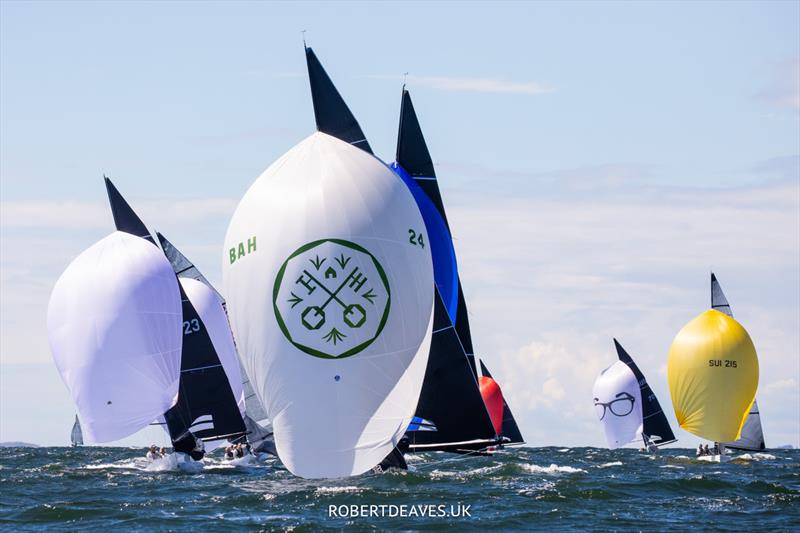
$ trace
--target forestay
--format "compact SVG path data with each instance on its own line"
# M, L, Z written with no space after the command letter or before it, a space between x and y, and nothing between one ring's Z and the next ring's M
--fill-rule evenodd
M413 416L427 362L433 316L433 274L424 224L413 198L400 179L375 157L325 133L314 133L278 160L251 186L237 208L226 235L223 274L229 314L245 369L273 424L278 454L291 473L305 477L338 477L363 473L378 464L395 447Z
M181 301L177 280L169 263L159 249L150 242L117 230L80 254L67 268L54 287L48 309L48 336L55 363L78 409L85 440L89 443L114 441L125 437L145 427L172 406L178 394L182 329Z

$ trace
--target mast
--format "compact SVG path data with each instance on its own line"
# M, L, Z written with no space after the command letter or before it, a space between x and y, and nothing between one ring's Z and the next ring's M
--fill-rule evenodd
M305 51L313 105L317 130L337 138L364 150L368 153L373 154L372 150L360 126L311 48L306 46Z
M640 370L631 357L616 339L613 339L619 360L627 365L633 373L639 385L640 389L642 402L643 436L645 443L646 448L649 440L656 446L661 446L677 441L657 398Z
M722 448L729 448L748 451L761 451L766 449L757 401L754 399L753 404L743 425L740 438L736 441L724 443L719 443ZM719 311L733 318L732 309L713 271L711 274L711 308Z

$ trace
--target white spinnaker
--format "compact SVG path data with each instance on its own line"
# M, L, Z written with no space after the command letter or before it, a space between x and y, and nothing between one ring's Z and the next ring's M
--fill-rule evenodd
M245 399L242 387L242 380L237 353L228 320L219 297L209 286L195 279L186 277L179 277L180 283L189 300L196 310L206 329L227 377L241 414L245 414Z
M232 219L225 240L223 276L228 309L239 351L253 386L272 421L278 454L291 473L308 478L333 478L363 473L378 464L394 447L404 433L414 413L427 363L433 315L433 275L424 223L411 194L398 177L374 156L326 134L316 132L286 153L258 178L242 199Z
M629 367L621 361L617 361L602 372L595 382L593 391L596 414L603 425L608 446L611 449L619 448L641 436L643 423L641 392L637 379Z
M54 361L78 409L86 442L107 442L121 439L143 428L174 405L178 393L182 337L182 318L181 299L175 274L160 249L144 239L122 232L114 232L83 252L66 269L53 288L48 309L48 334Z

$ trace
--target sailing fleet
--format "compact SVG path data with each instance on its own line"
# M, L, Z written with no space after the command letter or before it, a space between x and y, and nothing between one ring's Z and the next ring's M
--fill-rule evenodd
M732 311L715 274L711 272L711 307L684 326L677 334L669 350L667 365L669 388L676 418L681 428L697 436L714 442L714 452L699 455L701 460L719 462L731 460L725 450L762 451L765 445L756 398L759 373L758 360L753 343L744 327L733 319ZM641 438L645 450L653 452L660 446L677 441L655 395L650 388L644 376L622 346L614 339L619 361L602 371L594 386L594 403L598 418L602 422L609 448L614 449Z
M227 301L171 242L158 232L152 233L107 177L105 181L116 230L73 260L56 284L48 310L48 333L54 360L77 407L76 428L90 444L119 440L153 424L163 426L181 463L201 462L207 450L226 443L247 442L254 453L275 454L291 473L306 478L335 478L406 466L403 455L416 450L485 455L524 441L502 391L474 350L449 226L428 150L407 89L403 89L396 161L388 165L375 156L358 123L311 48L305 49L317 130L268 167L241 199L228 227L223 252L223 285Z
M206 451L222 445L246 443L253 453L275 455L291 473L306 478L336 478L406 466L404 454L431 450L478 456L525 443L507 401L483 360L476 356L450 227L431 157L409 91L403 86L395 161L387 164L376 156L357 121L311 48L305 50L317 131L286 152L252 183L232 215L222 251L224 297L162 233L151 232L108 178L104 178L116 230L80 254L64 271L51 293L47 324L52 356L78 411L71 433L72 446L120 440L152 424L163 427L182 463L201 461ZM765 446L757 403L758 361L752 340L735 318L715 275L711 274L711 308L688 323L674 338L667 361L670 394L680 428L716 443L719 453L708 460L726 461L725 449L763 450ZM656 396L630 354L614 339L618 360L599 374L592 391L595 409L610 449L638 441L650 453L677 440Z

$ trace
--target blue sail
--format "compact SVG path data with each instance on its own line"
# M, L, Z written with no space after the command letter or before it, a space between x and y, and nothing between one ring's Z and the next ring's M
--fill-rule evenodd
M389 165L404 182L412 193L424 220L429 240L427 244L430 248L433 259L434 271L434 280L451 321L455 324L458 304L458 274L455 251L450 233L446 223L436 206L426 193L399 163L395 162Z
M503 422L501 434L496 435L478 384L478 372L473 351L466 304L461 287L452 239L432 160L408 91L403 88L396 158L390 166L406 184L416 201L425 223L434 264L434 278L438 293L431 354L416 413L419 418L431 423L412 425L407 434L412 449L440 450L470 453L494 444L524 442L507 402L503 401ZM485 365L481 362L482 376L491 377Z

